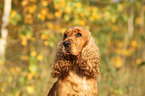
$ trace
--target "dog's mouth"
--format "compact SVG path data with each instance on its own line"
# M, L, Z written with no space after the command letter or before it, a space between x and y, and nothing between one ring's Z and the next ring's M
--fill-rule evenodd
M67 52L64 54L68 55L72 55L71 52Z
M64 52L65 56L73 56L73 55L70 51L66 51Z
M78 55L75 55L73 54L69 51L65 51L64 53L64 57L67 59L73 59L78 57Z

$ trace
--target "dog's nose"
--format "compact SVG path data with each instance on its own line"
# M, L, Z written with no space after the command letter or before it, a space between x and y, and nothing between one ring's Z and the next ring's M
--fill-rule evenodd
M65 47L69 47L71 43L70 41L64 41L63 44Z

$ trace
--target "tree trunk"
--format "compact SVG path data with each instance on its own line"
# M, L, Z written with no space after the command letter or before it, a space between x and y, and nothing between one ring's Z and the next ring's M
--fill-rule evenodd
M133 25L134 21L133 23L134 14L133 9L130 9L130 16L128 20L128 37L130 40L133 36L134 28L134 23Z
M128 29L126 33L125 31L124 37L125 35L124 40L124 53L127 49L129 40L131 40L133 36L134 28L134 24L133 20L134 16L134 11L132 7L130 10L129 8L129 13L127 13L131 16L128 18L128 23L127 21L128 25ZM125 55L123 59L125 60L123 60L125 64L126 60L126 56Z
M142 6L140 14L141 22L141 33L143 34L145 32L144 21L144 14L145 12ZM143 53L141 54L143 54L142 58L144 62L145 60L145 46L142 47L144 47L143 49Z
M1 33L0 42L0 65L4 63L5 57L5 53L7 41L8 30L7 27L9 22L9 18L11 9L11 0L4 0L4 9L2 19ZM1 68L0 66L0 70L1 72Z

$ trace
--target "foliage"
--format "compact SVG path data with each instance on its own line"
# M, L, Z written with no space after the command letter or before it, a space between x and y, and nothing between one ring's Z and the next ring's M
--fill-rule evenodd
M105 1L97 0L44 0L13 0L11 13L8 27L9 31L8 44L6 54L6 60L5 64L1 64L2 60L0 58L0 67L2 67L2 71L0 71L0 75L2 79L0 79L0 93L3 96L26 96L45 95L48 91L54 81L54 80L50 75L51 70L50 66L54 56L57 43L61 40L62 34L68 27L80 25L86 27L92 34L94 38L100 49L101 59L101 76L99 80L99 92L100 96L124 96L125 93L128 96L143 96L144 86L138 87L139 90L137 90L132 93L134 87L140 86L140 83L136 83L137 81L133 76L141 74L138 80L143 83L141 80L145 71L143 71L145 59L145 44L144 46L145 38L144 28L145 16L144 17L145 8L144 1L140 0L129 0L125 1L117 0L103 0ZM3 1L4 0L0 1L0 5L2 5ZM131 26L130 20L134 23ZM0 16L1 18L2 11L0 12ZM132 78L131 83L129 78ZM131 28L134 31L130 31ZM0 7L1 10L4 8ZM0 20L0 25L2 23ZM139 65L140 67L136 69Z

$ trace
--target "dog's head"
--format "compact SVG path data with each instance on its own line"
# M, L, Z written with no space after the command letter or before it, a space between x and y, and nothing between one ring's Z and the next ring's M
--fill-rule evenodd
M70 56L70 55L74 56L78 56L81 52L82 50L85 46L89 40L90 38L90 32L84 28L79 26L75 26L77 27L71 27L66 30L63 35L63 52L65 55L66 56Z

